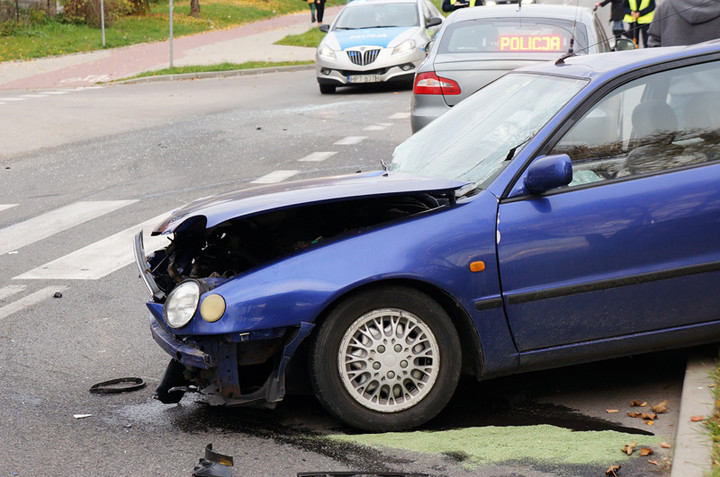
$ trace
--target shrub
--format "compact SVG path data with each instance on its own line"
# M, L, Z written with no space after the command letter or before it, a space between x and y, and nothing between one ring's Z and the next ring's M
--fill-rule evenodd
M64 4L63 14L64 20L70 23L83 23L95 28L101 28L101 19L100 0L66 0ZM108 27L112 25L115 20L122 16L128 15L133 12L133 3L129 0L103 0L105 26Z

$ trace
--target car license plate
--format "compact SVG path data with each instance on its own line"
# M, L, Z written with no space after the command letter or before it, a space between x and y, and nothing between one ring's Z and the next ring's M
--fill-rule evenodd
M380 82L380 75L350 75L346 78L348 83L369 83Z

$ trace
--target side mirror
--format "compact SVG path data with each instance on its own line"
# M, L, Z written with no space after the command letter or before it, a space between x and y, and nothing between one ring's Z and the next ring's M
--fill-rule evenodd
M633 50L638 48L633 41L629 39L625 38L618 38L615 42L613 49L613 51L620 51Z
M442 24L443 20L442 18L436 17L432 17L430 18L429 18L426 24L426 28L428 28Z
M510 193L508 197L516 197L531 194L538 194L569 184L572 180L573 174L571 160L567 154L557 154L559 155L543 156L539 157L531 163L521 178Z
M537 159L528 167L525 176L524 183L526 191L533 194L543 193L549 190L569 184L572 180L573 174L571 160L567 154L558 154L560 155L544 156Z
M328 33L329 29L330 29L330 25L328 24L323 24L318 27L320 31L324 33Z

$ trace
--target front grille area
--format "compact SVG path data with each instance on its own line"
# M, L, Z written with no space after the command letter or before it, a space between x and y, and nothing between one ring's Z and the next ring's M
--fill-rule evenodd
M350 50L346 51L349 58L352 63L361 66L367 65L373 63L377 58L381 50L379 49L372 49L364 51Z

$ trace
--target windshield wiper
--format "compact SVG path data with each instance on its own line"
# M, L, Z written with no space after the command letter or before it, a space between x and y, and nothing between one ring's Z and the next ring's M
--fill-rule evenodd
M526 139L516 146L510 149L505 159L505 161L509 161L514 158L516 152L518 148L519 148L528 142L534 135L532 135Z

